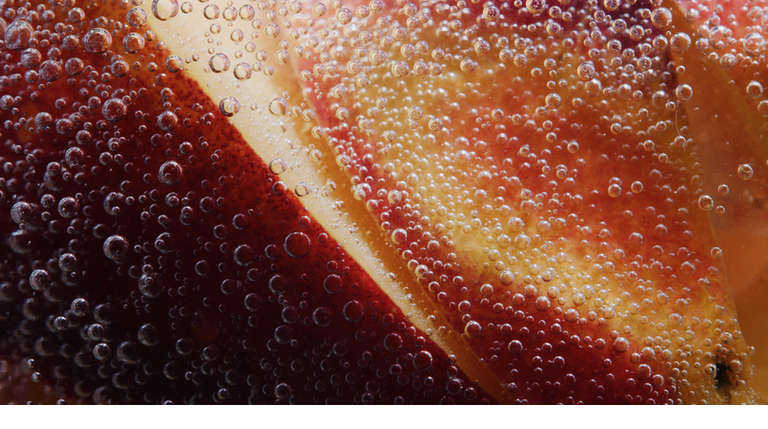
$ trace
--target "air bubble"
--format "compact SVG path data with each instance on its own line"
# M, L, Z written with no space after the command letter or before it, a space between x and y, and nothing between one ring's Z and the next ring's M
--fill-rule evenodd
M171 186L177 184L181 179L183 175L183 170L180 164L174 161L167 161L162 164L158 171L158 180L163 184Z
M164 21L174 17L178 14L179 9L179 5L177 0L153 0L151 9L154 16L158 19Z
M119 121L124 118L127 113L128 109L126 105L121 99L115 98L109 98L102 106L102 113L104 117L107 121L114 122Z
M547 10L547 4L546 0L526 0L525 4L526 8L530 13L535 15L540 14Z
M293 232L286 237L283 245L284 249L288 255L294 258L302 258L309 253L311 246L311 240L307 235L301 232Z
M693 94L693 90L690 86L686 84L682 84L677 87L675 91L675 94L678 99L678 100L683 101L690 99Z
M140 51L144 48L146 42L143 36L137 33L133 32L124 36L123 41L123 46L127 53L136 53Z
M594 65L591 63L583 63L578 66L577 70L577 74L580 80L584 81L588 81L592 80L595 76L596 72Z
M127 239L120 235L112 235L105 240L103 244L103 251L106 257L116 262L121 262L127 258L130 249L130 245Z
M34 31L31 25L25 20L20 19L13 22L6 28L4 38L6 48L13 50L20 50L25 49L29 46L29 42L32 37L33 31Z
M30 274L29 279L29 283L31 288L37 291L42 291L48 289L51 283L51 279L50 275L47 270L40 269L36 269Z
M220 73L229 70L230 66L230 61L229 57L225 54L221 53L217 53L210 58L209 62L209 66L212 71L216 73Z
M141 27L147 23L147 14L142 8L138 7L133 7L135 8L130 9L126 15L126 21L130 26L135 27Z
M220 101L219 106L219 110L224 116L231 117L235 114L239 112L241 106L237 98L233 97L226 97Z
M737 171L740 178L746 181L752 178L754 172L753 167L749 164L741 164L740 166L739 164Z
M289 110L289 106L287 101L281 97L276 97L270 101L268 108L271 113L276 116L282 116L286 114Z
M178 56L173 55L166 59L165 65L167 70L172 73L176 73L184 69L184 63L182 59Z
M699 197L698 202L698 206L701 210L708 211L712 209L714 205L714 200L708 195L703 195Z

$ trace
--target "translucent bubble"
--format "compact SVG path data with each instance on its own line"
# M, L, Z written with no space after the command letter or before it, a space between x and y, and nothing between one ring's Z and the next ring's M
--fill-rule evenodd
M499 19L501 15L500 10L494 5L487 4L483 10L483 17L487 20L493 22Z
M394 76L398 78L408 76L410 69L408 63L404 61L394 61L391 67L391 71Z
M219 109L221 113L225 116L230 117L239 112L241 106L237 98L233 97L226 97L220 101L219 105Z
M275 158L270 162L269 167L270 171L274 174L278 175L285 171L286 169L286 165L284 161L280 158Z
M109 98L102 106L102 114L106 120L111 122L115 122L119 121L124 118L127 113L128 108L122 99L114 98Z
M126 21L130 26L135 27L139 27L145 25L147 22L147 14L142 8L138 7L134 7L127 12L126 17Z
M265 35L270 38L275 38L279 35L280 31L280 27L277 24L271 23L265 27Z
M763 88L760 82L756 81L752 81L747 84L746 91L748 95L754 98L759 98L762 94L763 92Z
M184 63L182 59L178 56L172 55L167 58L165 64L167 70L172 73L176 73L184 69Z
M116 262L120 262L127 258L130 247L128 240L124 237L120 235L112 235L105 240L103 244L103 251L106 257Z
M354 322L358 321L363 318L365 312L365 308L362 303L356 300L353 300L346 303L343 308L343 314L346 320L350 322Z
M348 9L343 7L337 11L336 16L337 21L343 25L347 24L352 21L352 20L354 16L352 12Z
M718 193L723 196L727 196L729 194L730 190L728 186L724 184L722 184L718 186Z
M225 54L221 53L217 53L210 58L209 62L209 66L212 71L216 73L223 72L229 70L230 66L230 61L229 57Z
M303 197L307 195L311 192L311 188L310 187L307 183L303 182L299 182L295 187L294 189L294 193L299 197Z
M171 18L177 15L179 10L179 5L177 0L153 0L151 9L154 16L158 19L163 21Z
M314 15L319 17L324 16L327 12L327 7L322 3L318 3L313 6L312 10L314 14Z
M133 32L124 36L123 41L123 46L127 53L136 53L143 49L145 45L145 40L143 36L137 33Z
M431 353L425 350L421 350L415 354L413 360L413 364L417 371L426 371L431 367L433 362L433 358Z
M160 339L160 332L152 323L148 323L141 326L138 331L137 335L139 342L145 346L150 347L158 344Z
M546 96L545 101L547 107L551 109L552 109L556 108L560 106L562 101L560 95L555 93L551 93Z
M152 273L145 273L139 278L138 283L138 287L141 294L148 298L153 298L159 296L162 291L161 285L159 279L159 277Z
M540 311L544 311L548 309L550 306L550 302L549 298L542 296L541 296L536 299L535 304L536 309Z
M616 184L610 184L608 188L608 195L611 197L615 198L620 196L622 192L620 185Z
M317 307L312 314L312 320L316 326L321 327L325 327L329 326L332 321L332 314L331 310L326 307Z
M276 97L270 101L268 108L271 113L276 116L282 116L286 114L289 109L289 105L287 101L281 97Z
M710 251L711 256L716 259L720 259L722 256L723 252L721 248L717 247L713 247Z
M391 239L394 244L399 245L404 243L407 239L408 235L406 230L404 229L399 229L399 228L394 230L391 234Z
M391 333L386 335L383 341L383 344L386 350L390 352L396 352L402 347L403 343L403 339L399 334L395 333Z
M180 164L175 161L165 161L161 166L158 171L158 180L163 184L171 186L177 184L181 179L183 175L183 170Z
M387 59L387 54L384 52L380 50L374 49L369 53L368 57L371 64L376 65L380 65L384 63Z
M245 62L241 62L236 65L234 69L234 76L239 80L246 80L251 78L252 74L252 69L251 65Z
M48 82L52 82L58 79L61 75L62 70L62 66L60 61L52 60L45 60L40 66L39 71L39 75L44 81Z
M685 33L681 32L682 33L677 33L672 36L670 40L670 44L675 51L679 52L683 52L687 51L690 47L691 43L691 39L689 35Z
M290 385L286 383L281 383L276 386L274 390L274 394L276 398L282 400L286 400L290 398L292 394L292 389Z
M703 195L699 197L698 202L698 206L701 210L708 211L712 209L714 205L714 200L708 195Z
M615 340L614 345L614 349L618 352L626 352L629 348L629 342L626 338L622 337L619 337Z
M95 358L100 361L104 361L108 359L111 353L111 350L108 344L104 343L99 343L94 346L92 353Z
M294 258L302 258L308 254L311 248L311 241L308 235L301 232L293 232L286 237L283 245L284 249L288 255Z
M32 37L33 31L34 31L31 25L24 19L18 19L13 22L6 28L4 38L6 48L13 50L20 50L25 49L29 46L29 42Z
M685 101L689 99L690 99L693 94L693 90L690 86L686 84L681 84L683 85L680 85L676 88L675 93L676 97L681 101Z
M260 307L262 303L262 299L258 295L254 293L250 293L245 296L243 303L246 309L250 312L256 312Z
M754 57L758 57L764 52L765 48L765 41L762 35L758 33L751 33L742 38L742 44L744 51L749 55Z
M621 5L621 0L603 0L603 4L606 10L609 11L616 11Z
M654 9L651 15L651 23L656 27L660 29L664 29L670 25L672 21L672 14L670 10L664 7L661 7Z
M593 79L596 73L594 65L590 62L586 63L583 63L578 66L577 70L577 74L580 80L585 81L589 81Z
M76 215L79 208L79 203L75 198L71 197L63 197L59 202L57 210L61 217L67 219L72 218Z
M740 165L739 165L737 170L739 177L743 179L744 180L748 180L752 178L754 172L753 167L749 164L742 164Z
M20 58L20 62L25 68L32 69L39 65L42 60L42 55L38 49L30 48L23 51Z
M240 266L246 267L250 265L256 257L256 254L252 247L248 245L240 245L235 249L233 253L233 257L236 263Z
M730 53L726 53L720 57L719 63L722 69L726 71L732 70L737 64L737 60L736 56Z
M33 206L26 202L17 202L12 206L11 211L11 217L14 222L20 225L28 222L32 220L34 216L34 211Z
M530 13L534 15L544 13L547 9L547 4L546 0L526 0L525 4L526 8Z
M42 291L48 289L51 283L51 279L50 275L47 270L40 269L36 269L30 274L29 279L29 283L31 288L37 291Z
M157 116L156 122L159 128L165 131L172 131L175 126L176 126L178 122L178 118L176 114L170 111L164 111Z
M644 187L643 183L639 181L636 181L631 184L631 191L636 194L642 192L644 188Z

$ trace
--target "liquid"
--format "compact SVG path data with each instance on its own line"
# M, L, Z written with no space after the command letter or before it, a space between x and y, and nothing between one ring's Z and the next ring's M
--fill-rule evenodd
M764 82L766 15L759 5L598 2L427 3L185 2L154 0L151 4L108 2L101 6L4 4L2 30L0 224L5 240L0 258L0 399L10 402L189 403L755 403L768 389L762 303L767 302L762 247L765 168Z

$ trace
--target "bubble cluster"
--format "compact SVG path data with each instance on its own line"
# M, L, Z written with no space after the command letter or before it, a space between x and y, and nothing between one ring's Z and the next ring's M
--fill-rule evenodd
M0 318L11 334L0 341L0 376L20 394L0 391L1 400L25 401L28 381L47 387L42 402L131 403L710 403L751 401L749 354L729 296L723 263L731 251L712 237L711 225L726 228L760 209L764 201L764 82L766 14L758 7L608 0L593 2L534 0L511 2L184 2L155 0L144 3L2 5L0 71L0 227L3 233L0 280ZM352 220L378 256L401 265L402 272L386 274L398 290L384 289L336 242L338 224L322 224L313 217L316 206ZM711 99L720 99L736 125L719 128L707 123ZM461 338L462 356L449 355L444 338ZM161 40L166 28L201 37ZM307 169L317 170L328 182L316 184Z

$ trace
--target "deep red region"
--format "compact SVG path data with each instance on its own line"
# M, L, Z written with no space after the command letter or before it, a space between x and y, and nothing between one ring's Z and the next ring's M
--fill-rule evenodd
M140 55L122 55L121 39L130 30L114 26L126 13L115 1L100 7L86 7L82 23L68 21L72 8L57 5L53 22L35 21L35 36L43 59L31 68L22 63L23 50L3 49L0 59L2 93L12 97L9 108L0 110L0 285L0 376L4 385L0 398L7 402L156 403L479 403L492 402L423 332L417 330L356 262L307 214L300 201L258 157L197 84L183 73L169 73L164 66L169 54L150 42ZM67 36L81 37L94 26L111 28L113 46L101 55L62 48ZM38 72L47 59L63 66L60 77L49 82L24 80L30 70ZM65 67L73 57L83 62L82 72L70 74Z

